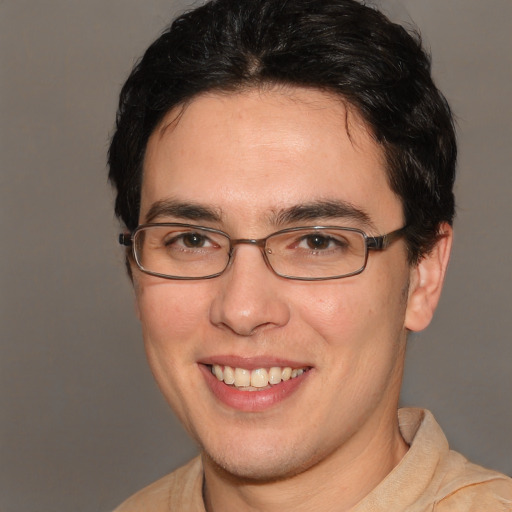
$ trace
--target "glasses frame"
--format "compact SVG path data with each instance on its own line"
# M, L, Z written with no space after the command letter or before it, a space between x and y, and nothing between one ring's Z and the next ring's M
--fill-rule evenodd
M234 249L236 245L245 244L259 247L267 267L276 275L287 279L303 281L321 281L346 278L357 275L363 272L367 265L369 250L381 251L385 250L396 240L404 236L408 225L380 236L369 236L362 230L357 228L327 225L293 227L280 230L260 239L233 239L224 231L208 227L184 223L149 223L140 225L130 233L120 233L118 238L119 244L132 249L131 253L138 268L146 274L172 280L196 280L211 279L222 275L230 265L234 257ZM347 274L325 277L299 277L282 274L275 270L269 260L265 249L267 241L276 236L306 229L310 230L331 229L338 229L358 233L363 236L365 243L365 252L363 265L359 269ZM176 227L191 228L218 234L228 239L229 243L228 259L224 268L219 272L205 276L195 277L174 276L151 271L143 267L136 254L134 241L137 233L151 227Z

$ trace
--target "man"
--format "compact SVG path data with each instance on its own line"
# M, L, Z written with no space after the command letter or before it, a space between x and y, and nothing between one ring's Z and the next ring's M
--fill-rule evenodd
M127 228L119 239L125 246L149 363L164 396L200 448L201 456L128 499L118 511L312 511L512 511L512 483L506 476L476 466L448 448L445 437L428 410L397 410L408 333L428 326L439 298L451 248L456 147L450 108L431 80L429 62L418 41L377 11L352 0L218 0L180 17L148 50L122 89L116 130L109 153L110 179L117 188L116 211Z

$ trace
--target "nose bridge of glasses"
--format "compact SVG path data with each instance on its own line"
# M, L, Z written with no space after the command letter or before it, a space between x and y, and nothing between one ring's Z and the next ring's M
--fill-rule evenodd
M234 250L237 245L251 245L255 246L259 248L264 260L266 265L271 267L265 250L267 239L263 237L263 239L230 239L229 255L230 263L232 263L233 258L234 254Z
M231 251L229 252L233 252L232 251L236 245L254 245L260 248L260 249L264 249L266 244L266 238L262 239L234 239L230 240L230 245Z

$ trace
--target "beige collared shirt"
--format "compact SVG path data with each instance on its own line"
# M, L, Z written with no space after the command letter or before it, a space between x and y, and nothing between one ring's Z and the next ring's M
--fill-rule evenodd
M354 508L354 512L512 512L512 479L506 476L471 463L460 454L450 450L445 436L429 411L418 409L402 409L398 412L401 434L410 447L406 455L387 477ZM140 491L117 508L114 512L205 512L202 496L202 466L199 456L183 467L166 476Z

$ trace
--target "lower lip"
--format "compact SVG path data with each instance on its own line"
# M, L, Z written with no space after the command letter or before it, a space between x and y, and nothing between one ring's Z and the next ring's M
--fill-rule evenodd
M311 370L306 371L301 375L260 391L241 391L234 387L226 385L224 382L220 381L212 374L210 366L200 364L199 366L211 391L218 400L229 407L235 409L245 412L258 412L266 410L288 398L297 390L309 375Z

